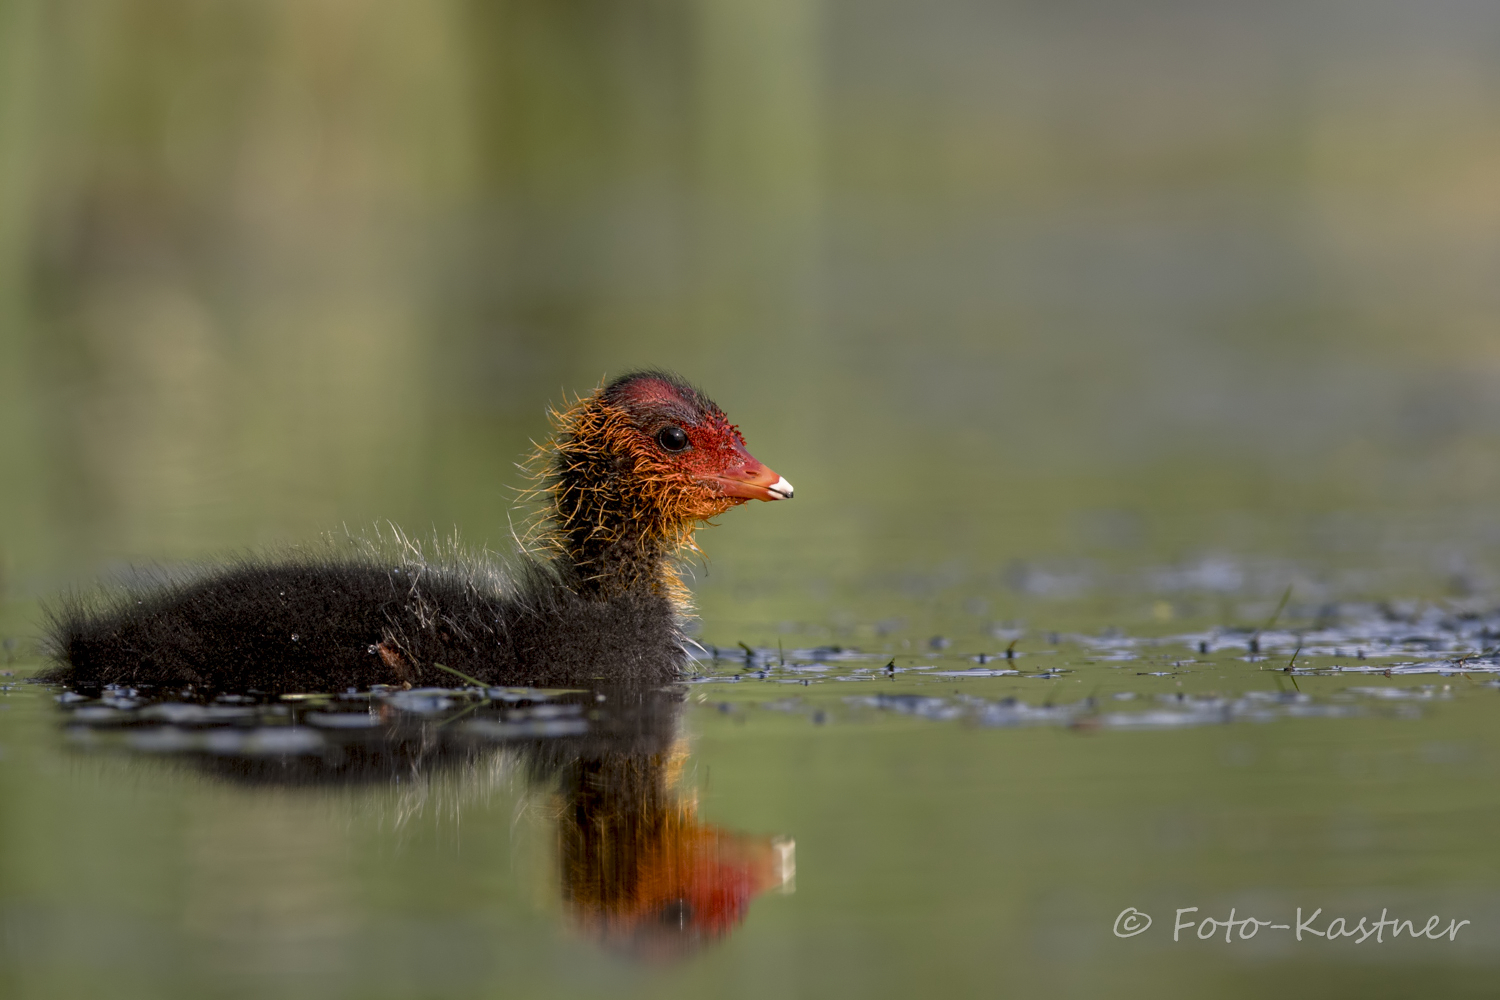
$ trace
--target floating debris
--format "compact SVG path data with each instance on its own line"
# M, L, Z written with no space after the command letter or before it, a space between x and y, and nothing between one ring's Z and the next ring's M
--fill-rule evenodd
M327 770L400 755L464 754L467 748L507 741L577 736L589 733L608 696L597 692L509 688L424 688L408 690L382 686L362 692L257 699L248 695L197 702L176 700L176 696L158 701L137 691L104 690L97 698L72 691L60 697L66 737L76 746L98 749L116 746L140 753L262 760L269 758L299 759Z

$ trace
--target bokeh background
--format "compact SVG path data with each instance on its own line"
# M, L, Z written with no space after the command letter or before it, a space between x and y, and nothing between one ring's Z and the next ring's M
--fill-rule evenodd
M1067 638L1115 625L1131 637L1264 623L1292 584L1282 627L1306 627L1338 600L1392 601L1358 618L1421 638L1452 610L1493 609L1500 571L1500 4L1482 0L0 0L0 662L21 673L0 683L0 997L793 996L1492 996L1500 919L1500 740L1484 676L1389 680L1390 713L1336 719L1349 677L1289 678L1240 660L1241 634L1178 674L1180 645L1100 660ZM61 733L52 691L23 683L42 599L137 563L199 561L385 524L509 552L517 457L547 431L545 409L627 367L670 365L705 387L743 428L753 452L797 485L795 501L736 509L706 535L695 584L705 644L849 643L916 663L998 650L1020 635L1027 677L926 681L916 672L864 685L947 711L962 690L1033 710L1094 700L1156 709L1185 693L1259 693L1310 717L1150 732L995 729L848 707L849 685L712 684L691 688L687 789L726 830L797 838L798 894L759 900L732 938L673 968L632 966L576 938L561 920L542 793L458 771L362 789L237 788L150 754L111 756ZM1458 942L1171 946L1164 928L1175 906L1281 918L1299 907L1472 918ZM1119 942L1109 924L1127 904L1157 914L1155 936Z
M507 551L517 456L547 429L545 408L633 365L671 365L704 386L744 429L755 453L798 485L795 503L735 511L709 536L697 586L706 632L725 643L772 633L986 627L1052 601L1053 622L1233 617L1240 597L1272 598L1293 581L1301 598L1464 595L1492 588L1500 525L1500 7L1470 0L1122 4L874 0L254 0L0 0L0 577L12 607L128 562L200 559L384 522Z

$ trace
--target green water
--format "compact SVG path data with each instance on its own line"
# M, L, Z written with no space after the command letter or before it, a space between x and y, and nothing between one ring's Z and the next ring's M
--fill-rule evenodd
M559 893L555 800L494 751L463 767L399 770L374 783L252 784L190 765L191 758L68 734L48 690L21 684L3 693L4 988L10 996L507 995L909 995L914 992L1258 996L1269 990L1375 996L1484 994L1495 965L1500 876L1491 843L1500 816L1497 688L1480 671L1391 677L1334 672L1330 661L1306 660L1294 682L1228 651L1194 658L1165 645L1133 661L1104 660L1067 642L1045 657L1050 676L963 677L844 663L808 673L780 667L773 651L763 670L732 680L734 664L692 685L680 727L690 751L677 788L706 821L741 836L794 838L795 875L754 900L742 924L669 962L607 947L567 912ZM1332 919L1442 919L1434 940L1330 940L1263 928L1249 938L1171 939L1178 908L1197 907L1196 917L1254 919L1326 930ZM1258 715L1182 717L1182 700L1259 692ZM1153 925L1137 937L1117 938L1114 921L1129 906L1152 915ZM996 729L979 704L1032 710L1026 725ZM1177 721L1135 728L1137 713L1179 713ZM927 667L967 672L972 663L919 657ZM1440 933L1454 920L1471 920L1450 940Z
M1500 15L1479 4L1130 5L814 0L436 0L430 3L0 0L0 640L0 956L0 995L15 997L793 995L1487 995L1500 950L1493 836L1500 585L1500 187ZM764 879L726 934L673 960L634 958L580 921L561 873L561 778L529 773L498 702L409 715L415 734L476 733L463 758L350 780L249 782L234 768L282 760L197 724L89 722L33 684L43 601L134 564L200 562L384 525L509 553L517 459L547 431L546 407L634 365L671 365L702 385L743 429L752 453L797 485L795 501L738 508L700 537L694 634L710 651L651 767L662 809L726 858L760 857L793 840L795 877ZM1368 918L1471 920L1452 940L1334 941L1263 928L1250 940L1170 940L1177 908L1218 919ZM1153 916L1139 937L1112 932L1128 906ZM327 749L330 733L298 720L296 740Z

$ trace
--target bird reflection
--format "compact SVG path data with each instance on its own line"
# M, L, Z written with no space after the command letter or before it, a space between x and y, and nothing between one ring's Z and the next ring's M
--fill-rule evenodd
M64 695L65 731L74 743L94 749L112 747L185 765L233 784L287 787L394 784L408 790L428 787L439 775L469 785L481 797L497 764L520 768L532 790L545 797L555 836L558 884L565 910L578 930L612 950L658 961L683 956L731 932L744 921L752 898L770 889L791 890L794 848L787 838L748 835L704 823L680 779L689 754L678 732L684 699L680 689L602 688L588 691L377 689L369 693L256 700L244 697L198 702L167 699L119 688Z
M743 920L752 897L771 887L790 888L793 846L788 839L747 836L699 822L693 802L676 793L677 777L686 754L677 746L664 753L622 753L572 761L565 770L559 794L564 807L556 824L562 897L577 922L608 946L650 957L670 957L728 933Z

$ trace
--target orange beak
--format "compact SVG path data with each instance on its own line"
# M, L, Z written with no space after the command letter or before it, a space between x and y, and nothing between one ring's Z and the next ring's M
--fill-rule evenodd
M721 494L731 497L769 501L793 498L793 487L787 480L758 461L741 447L736 447L736 452L741 461L724 469L716 476L706 477L716 484Z

